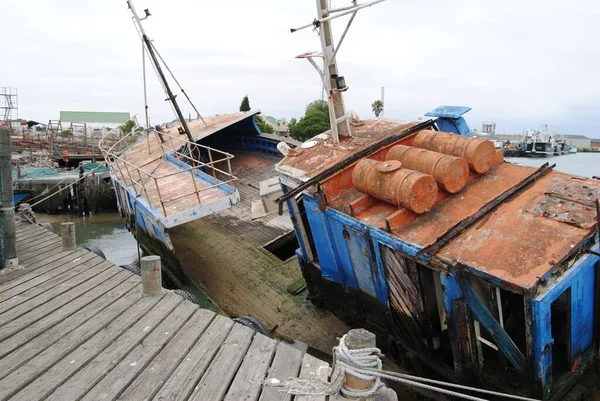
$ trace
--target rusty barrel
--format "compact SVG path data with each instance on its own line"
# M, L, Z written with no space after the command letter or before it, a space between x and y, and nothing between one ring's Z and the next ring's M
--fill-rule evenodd
M496 152L495 157L496 155L495 161L495 165L499 165L503 163L504 163L504 151L501 149L497 149Z
M414 142L415 147L459 157L464 158L472 170L478 173L485 173L495 165L496 155L495 148L492 142L476 138L429 130L422 130L416 136Z
M416 171L402 168L399 161L393 160L382 162L371 159L363 159L357 163L353 171L352 179L354 187L361 192L383 201L406 208L416 213L423 213L429 211L435 203L437 195L437 185L435 180L432 176Z
M397 160L401 162L403 167L421 172L433 176L440 187L444 190L450 193L454 193L458 192L466 185L469 175L469 168L467 162L462 158L452 156L423 149L401 145L396 145L390 149L385 160Z

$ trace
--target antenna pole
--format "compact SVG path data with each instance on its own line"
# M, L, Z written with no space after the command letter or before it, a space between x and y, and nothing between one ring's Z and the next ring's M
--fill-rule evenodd
M170 101L182 126L182 130L180 127L180 132L185 134L190 142L194 142L193 138L186 120L180 108L176 99L176 95L173 94L166 78L162 70L154 50L152 43L144 31L141 21L148 17L149 13L146 10L146 18L140 19L136 12L131 0L128 0L127 3L133 14L133 19L142 35L142 39L152 63L156 69L159 78L164 88L165 93L167 97L166 101Z
M331 24L330 20L326 19L329 15L327 4L327 0L316 0L319 19L325 19L320 25L320 35L324 65L324 75L323 79L326 92L328 96L328 102L332 137L335 143L339 143L339 136L350 137L351 133L349 124L346 118L346 113L343 99L342 92L337 89L337 84L338 72L335 54Z
M340 8L333 10L329 9L327 0L316 0L317 10L317 18L310 24L290 30L292 33L311 26L318 30L321 42L322 53L305 53L296 58L306 58L318 72L322 80L324 90L327 94L332 139L337 145L340 136L347 137L352 136L349 122L347 118L343 96L343 92L347 90L344 77L340 76L338 72L336 57L340 47L356 15L357 11L386 0L377 0L358 5L356 0L352 0L352 6ZM337 45L334 44L331 24L332 20L348 14L352 15ZM323 67L322 71L312 58L323 57Z

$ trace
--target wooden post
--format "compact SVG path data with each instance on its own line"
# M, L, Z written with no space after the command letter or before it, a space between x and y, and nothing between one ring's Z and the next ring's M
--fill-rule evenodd
M75 250L76 248L76 235L74 222L65 222L61 224L62 246L64 251Z
M376 335L362 328L360 329L353 329L349 331L346 337L345 342L348 349L351 350L376 347ZM359 379L351 375L346 373L346 387L353 390L365 390L371 388L374 382L373 380L367 380Z
M1 185L0 202L0 210L4 223L4 239L6 265L9 267L18 267L18 260L16 240L16 228L12 174L11 151L11 140L9 131L4 131L0 135L0 181ZM3 266L4 261L0 260L0 270Z
M160 296L162 292L161 259L160 256L145 256L140 259L140 263L143 296Z
M345 341L346 346L351 350L355 349L372 348L376 347L376 335L362 328L360 329L353 329L348 332ZM374 380L367 380L359 379L351 375L346 373L346 381L345 386L349 389L358 391L370 389L374 384ZM398 401L398 396L393 390L385 386L379 388L377 392L368 398L369 401ZM349 398L339 395L333 400L345 400Z

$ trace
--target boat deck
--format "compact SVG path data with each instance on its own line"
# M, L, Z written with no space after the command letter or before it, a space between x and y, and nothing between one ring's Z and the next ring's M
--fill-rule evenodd
M281 216L274 213L252 221L251 208L252 202L260 199L259 182L275 176L274 165L280 159L265 153L241 151L232 151L235 156L232 160L233 172L238 178L236 187L242 196L240 202L221 212L174 228L168 232L177 256L187 276L196 284L221 308L230 315L251 315L257 318L278 336L297 339L322 352L330 352L332 346L337 343L336 337L340 337L350 329L340 318L321 308L316 307L307 297L305 291L294 296L287 291L288 287L302 280L302 275L295 257L291 254L289 259L281 260L264 248L266 244L280 236L288 233L294 228L287 213Z
M158 297L142 297L140 278L82 248L63 252L60 237L36 225L20 225L17 230L20 269L0 271L0 400L264 400L289 400L293 398L274 387L264 387L260 384L263 377L276 378L326 376L328 364L285 344L266 337L213 312L207 311L169 291ZM326 400L319 396L310 400ZM307 397L295 397L304 401Z

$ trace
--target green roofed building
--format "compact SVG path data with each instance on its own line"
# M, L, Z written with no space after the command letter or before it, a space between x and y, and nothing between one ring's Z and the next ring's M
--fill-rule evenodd
M126 112L100 112L78 111L60 111L60 120L63 124L74 122L85 123L89 125L94 125L111 127L115 127L130 119L130 113Z

